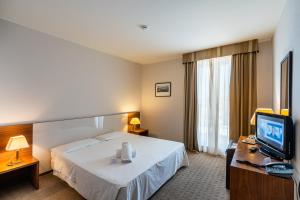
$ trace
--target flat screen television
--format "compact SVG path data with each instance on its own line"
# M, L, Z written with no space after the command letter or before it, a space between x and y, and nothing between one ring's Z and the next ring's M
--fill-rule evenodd
M260 113L258 112L256 116L256 139L257 143L261 145L260 150L263 154L266 154L272 157L289 160L293 158L294 154L295 139L294 138L294 128L293 123L291 118L287 116L278 115L274 114Z

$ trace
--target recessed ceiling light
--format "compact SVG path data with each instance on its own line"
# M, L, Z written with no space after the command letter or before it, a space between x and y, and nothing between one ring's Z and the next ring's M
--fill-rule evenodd
M145 31L146 30L148 30L148 26L144 24L140 24L139 26L138 24L138 27Z

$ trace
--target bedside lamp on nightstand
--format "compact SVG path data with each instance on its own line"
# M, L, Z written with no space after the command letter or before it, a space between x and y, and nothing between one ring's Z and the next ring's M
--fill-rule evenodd
M289 109L281 109L280 114L285 116L289 116Z
M16 149L16 158L14 160L10 160L8 164L10 166L23 162L20 159L19 153L20 149L27 148L29 147L29 145L25 137L26 136L20 135L19 136L15 136L10 138L7 144L6 149L8 151L15 151Z
M131 125L133 125L133 131L137 130L136 129L136 125L142 124L141 123L139 119L140 118L135 118L137 117L133 118L132 118L130 122Z

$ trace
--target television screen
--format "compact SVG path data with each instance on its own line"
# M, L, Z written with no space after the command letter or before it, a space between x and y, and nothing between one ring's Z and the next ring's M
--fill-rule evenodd
M285 150L284 149L284 139L285 123L284 119L280 118L276 118L271 116L259 115L257 115L257 122L256 120L257 126L257 130L256 128L257 134L257 138L268 144L281 151Z

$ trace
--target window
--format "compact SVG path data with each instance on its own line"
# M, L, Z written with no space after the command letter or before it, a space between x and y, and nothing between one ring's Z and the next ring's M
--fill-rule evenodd
M197 66L197 86L198 108L197 118L198 120L198 128L197 132L198 136L198 143L201 151L222 155L224 154L229 141L229 100L230 84L231 62L231 56L225 56L227 57L222 57L198 61Z

